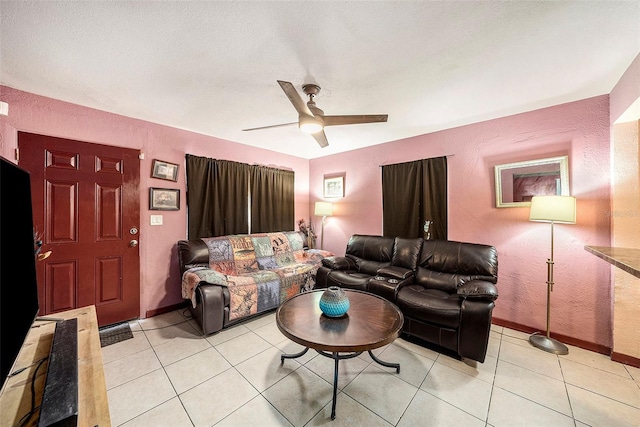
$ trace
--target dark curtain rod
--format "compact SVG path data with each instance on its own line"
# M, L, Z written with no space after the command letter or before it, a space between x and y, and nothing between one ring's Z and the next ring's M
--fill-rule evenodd
M403 162L391 164L382 164L378 166L380 167L394 165L398 164L409 163L416 161L418 160L414 160L412 161ZM450 155L438 156L434 157L425 159L419 159L422 160L426 160L441 157L453 157L456 155L454 154L448 154Z

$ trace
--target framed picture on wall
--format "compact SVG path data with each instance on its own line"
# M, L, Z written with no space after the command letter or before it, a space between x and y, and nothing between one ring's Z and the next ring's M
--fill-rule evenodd
M180 189L153 188L150 188L149 201L149 210L180 210Z
M164 161L153 159L151 178L157 178L177 182L178 178L178 173L179 165Z
M324 192L323 194L324 198L335 198L344 197L344 175L339 176L331 177L326 177L324 180Z
M568 156L523 161L495 166L495 179L496 207L500 208L507 207L521 207L530 206L532 197L542 195L569 195L569 179Z

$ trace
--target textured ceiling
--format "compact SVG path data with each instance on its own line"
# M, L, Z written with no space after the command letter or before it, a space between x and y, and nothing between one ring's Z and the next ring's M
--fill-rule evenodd
M0 1L0 83L14 88L94 108L302 157L313 158L608 93L640 51L640 1L503 2L435 1L300 1L292 2L242 1L232 2L132 1L118 2ZM325 129L330 146L321 149L312 137L291 126L248 132L241 129L298 121L296 112L276 81L291 81L300 91L303 83L315 83L323 87L315 103L328 114L389 114L388 123L340 126Z

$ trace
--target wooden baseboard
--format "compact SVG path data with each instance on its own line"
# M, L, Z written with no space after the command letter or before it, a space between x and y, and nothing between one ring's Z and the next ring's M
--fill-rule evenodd
M153 310L149 310L145 313L145 317L147 318L152 317L173 311L183 308L188 308L187 301L181 303L159 308Z
M606 346L578 339L560 334L552 333L552 337L564 343L609 356L613 361L640 368L640 359L635 357L615 352L610 348ZM538 329L506 320L493 317L492 322L497 325L527 333L540 332Z
M640 359L638 358L615 352L611 352L611 359L614 361L621 363L639 368L640 368Z
M612 356L611 348L606 346L586 341L560 334L555 333L551 333L551 336L556 339L565 344L571 345L609 356ZM541 332L538 329L510 321L493 317L492 322L497 325L527 333Z

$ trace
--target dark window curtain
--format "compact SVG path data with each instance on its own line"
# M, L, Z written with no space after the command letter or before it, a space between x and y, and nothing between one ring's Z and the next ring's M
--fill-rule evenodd
M249 232L249 226L248 222L249 212L248 200L249 194L249 170L250 166L246 164L223 160L217 160L218 167L217 182L216 189L218 192L217 198L221 201L220 211L223 217L214 221L213 236L217 236L235 234L245 234Z
M232 234L243 234L248 232L248 203L249 165L234 162L187 155L186 160L187 188L188 220L188 238L193 239L203 237L211 237Z
M251 170L250 186L251 190L251 233L294 230L294 172L260 166L253 166Z
M445 156L437 158L421 160L423 175L422 186L423 184L422 195L423 234L419 236L426 239L437 240L447 240L448 236L448 208L447 185L447 160ZM426 220L431 222L427 225L424 225Z
M383 208L383 235L388 236L394 236L412 238L419 237L435 240L447 240L447 166L446 157L440 157L411 162L382 166Z
M383 236L413 237L423 224L419 213L421 197L421 186L416 184L421 181L422 168L419 162L395 164L382 167L383 203Z

